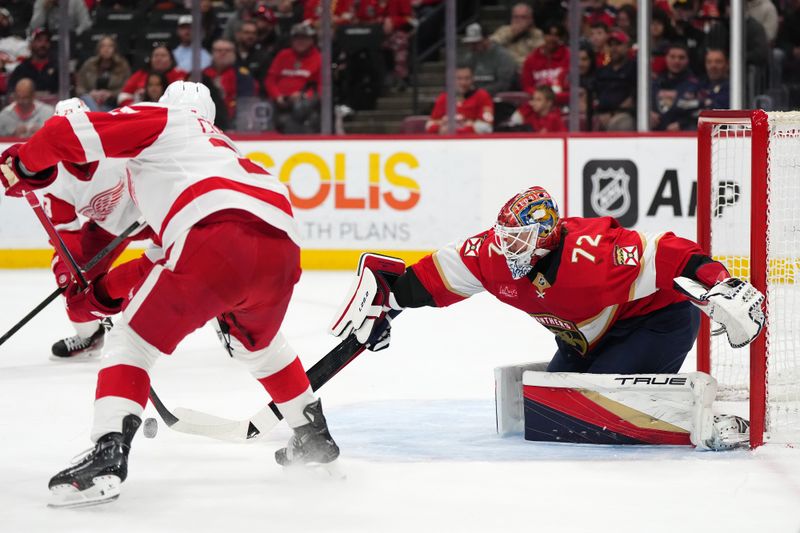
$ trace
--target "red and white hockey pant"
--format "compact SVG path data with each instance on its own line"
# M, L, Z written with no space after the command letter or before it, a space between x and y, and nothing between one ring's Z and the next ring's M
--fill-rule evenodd
M183 338L215 317L224 315L229 325L235 319L231 329L234 357L243 362L272 398L292 428L308 423L302 412L303 408L315 399L301 362L279 331L295 284L300 277L299 248L283 233L250 214L240 211L225 211L213 214L194 226L169 249L164 260L157 262L149 273L134 289L134 293L105 343L102 369L98 376L92 439L96 440L107 432L120 432L122 419L128 414L141 415L147 401L150 381L148 372L161 353L171 354Z

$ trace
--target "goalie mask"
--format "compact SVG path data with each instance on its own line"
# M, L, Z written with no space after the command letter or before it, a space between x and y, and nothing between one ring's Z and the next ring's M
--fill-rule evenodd
M201 83L182 81L175 81L169 85L159 100L159 103L163 104L189 108L195 112L201 117L207 120L213 124L216 116L216 108L212 99L208 88Z
M513 196L501 209L494 227L496 245L499 247L505 257L513 278L520 279L531 271L535 262L557 246L560 238L560 219L557 205L547 191L537 185Z

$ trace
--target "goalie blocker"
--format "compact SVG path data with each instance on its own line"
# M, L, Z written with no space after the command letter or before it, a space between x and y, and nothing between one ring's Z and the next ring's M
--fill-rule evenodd
M741 418L727 415L713 416L712 406L718 387L713 377L700 372L681 374L613 374L551 373L525 369L536 365L521 365L495 369L498 432L502 435L524 432L525 440L593 444L648 444L693 445L700 449L724 450L747 445L748 423Z

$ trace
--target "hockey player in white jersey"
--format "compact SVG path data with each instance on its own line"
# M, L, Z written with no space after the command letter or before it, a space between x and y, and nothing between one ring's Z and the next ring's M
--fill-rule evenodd
M42 199L45 210L65 244L80 265L84 265L98 252L135 222L141 215L128 195L125 159L106 159L101 161L83 164L64 162L58 164L58 179L51 185L37 192ZM60 340L53 344L51 358L57 360L71 360L92 358L99 355L107 328L111 321L67 307L66 312L77 335ZM151 233L144 225L135 230L127 240L110 252L87 273L87 278L97 284L131 240L148 239ZM66 116L73 113L83 113L90 110L80 99L72 98L56 103L55 116ZM51 264L58 287L68 287L73 280L66 266L55 253ZM123 294L111 294L112 299L120 298Z
M98 503L116 498L127 475L128 454L148 397L151 367L162 353L170 354L184 337L216 316L230 325L232 351L270 395L294 433L288 445L274 454L279 465L331 463L340 453L329 432L320 402L313 393L301 362L279 330L294 287L300 276L298 232L285 186L259 166L244 157L230 139L213 125L214 107L206 86L178 81L169 86L160 104L127 106L109 113L79 113L51 119L27 143L10 147L0 157L0 179L8 195L19 195L24 189L47 186L56 178L56 164L61 161L99 161L109 158L127 158L129 191L166 255L149 268L133 288L103 348L103 366L98 376L92 433L95 448L78 463L51 478L52 505L65 506ZM94 313L112 314L119 311L120 303L106 300L90 286L86 291L71 291L68 305Z

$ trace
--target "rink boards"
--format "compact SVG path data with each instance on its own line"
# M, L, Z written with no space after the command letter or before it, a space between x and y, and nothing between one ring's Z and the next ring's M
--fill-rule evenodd
M694 135L631 135L619 136L517 135L463 138L414 137L388 140L384 137L326 138L251 138L237 140L240 150L286 184L303 240L302 266L306 269L353 269L362 250L380 251L412 262L441 245L479 232L491 225L498 209L510 195L533 184L544 186L559 202L562 212L570 216L615 216L623 225L645 231L671 230L690 238L695 237L696 145ZM23 201L5 198L0 207L0 268L25 268L48 267L51 258L45 235ZM133 249L123 259L139 254Z

